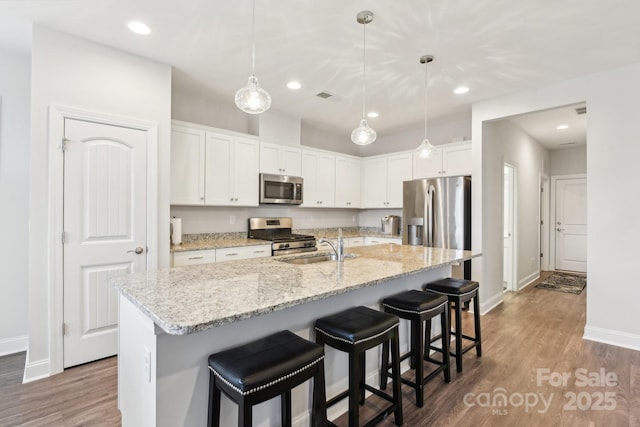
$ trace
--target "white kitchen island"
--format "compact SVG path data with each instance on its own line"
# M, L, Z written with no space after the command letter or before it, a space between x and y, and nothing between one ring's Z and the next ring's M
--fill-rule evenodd
M206 426L209 380L207 358L209 354L261 337L275 331L288 329L307 339L314 340L313 327L315 319L353 306L364 305L379 309L380 301L386 296L408 289L420 289L422 284L450 275L451 265L481 255L467 251L384 244L349 249L356 257L341 263L330 261L314 264L296 265L283 262L277 257L184 267L116 277L112 281L119 291L120 317L118 370L118 402L123 426ZM327 396L331 397L347 387L347 359L345 354L326 347L326 374ZM308 383L294 389L292 407L294 426L307 426L311 388ZM254 407L255 426L279 425L279 398ZM221 426L237 426L237 407L223 396ZM367 352L367 382L377 384L378 349ZM330 408L328 415L331 420L347 409L346 401ZM401 324L401 351L406 351L408 341L406 325Z

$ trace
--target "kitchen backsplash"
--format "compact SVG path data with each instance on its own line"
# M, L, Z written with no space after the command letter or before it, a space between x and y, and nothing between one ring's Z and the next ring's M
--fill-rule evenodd
M241 233L243 237L247 234L247 219L251 217L292 217L295 230L358 227L369 227L380 228L380 218L385 215L402 215L402 209L371 209L367 210L349 209L324 209L278 206L263 206L252 208L248 208L188 206L171 206L171 215L182 219L182 229L183 235L214 233Z

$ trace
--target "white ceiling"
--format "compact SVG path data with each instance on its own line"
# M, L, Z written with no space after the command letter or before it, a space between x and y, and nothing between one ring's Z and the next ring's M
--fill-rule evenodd
M256 0L256 33L257 75L262 86L272 94L274 108L331 131L350 133L361 117L362 26L355 21L358 11L369 9L376 17L367 27L367 109L379 112L381 116L368 122L381 135L422 123L424 115L424 66L419 63L420 55L431 54L436 58L429 66L429 121L436 121L453 115L468 114L474 102L640 61L640 32L637 27L640 16L640 0L528 0L405 0L401 2L385 0ZM235 91L245 83L250 73L251 33L251 0L2 0L0 4L0 49L29 51L31 22L175 66L174 78L185 84L205 85L222 97L232 101ZM125 25L132 20L142 20L152 28L151 36L141 36L131 33ZM285 88L290 79L298 79L304 86L295 92ZM471 88L466 95L453 95L453 88L462 84ZM554 129L560 119L539 113ZM332 99L324 100L314 95L322 91L333 93ZM516 119L519 126L533 128L528 119Z

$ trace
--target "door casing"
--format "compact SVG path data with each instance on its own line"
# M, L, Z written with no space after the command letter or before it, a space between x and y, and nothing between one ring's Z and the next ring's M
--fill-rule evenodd
M63 248L62 243L64 202L63 198L64 176L64 158L63 154L64 122L66 118L88 121L142 130L147 133L147 220L148 270L156 270L158 263L158 218L157 214L158 188L157 184L158 180L158 126L156 122L55 105L50 105L49 110L49 196L48 205L49 217L48 228L49 232L48 247L49 329L49 375L63 372Z

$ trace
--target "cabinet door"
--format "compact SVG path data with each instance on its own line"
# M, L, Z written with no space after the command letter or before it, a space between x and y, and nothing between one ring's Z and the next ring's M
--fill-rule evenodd
M301 176L301 149L295 147L283 146L281 148L281 164L282 174L293 176Z
M233 136L211 132L206 132L206 139L205 205L231 205L233 196L232 189L231 176L233 141Z
M471 143L448 147L443 150L443 175L448 176L467 175L471 175L472 171L472 166Z
M360 160L347 157L336 156L336 175L335 198L335 207L341 207L356 208L360 207L361 187L361 164Z
M283 175L300 176L301 170L301 152L300 148L264 142L260 142L260 172Z
M249 246L226 248L216 249L216 262L221 262L242 259L248 259L271 256L271 245L260 245L256 246Z
M280 150L278 145L262 142L261 141L259 150L260 150L259 168L260 172L265 173L278 174L282 174L280 163Z
M367 159L363 161L362 185L363 189L362 208L382 208L387 207L387 161L386 157L378 157L380 158Z
M318 156L317 152L305 150L302 151L302 162L301 175L303 178L303 202L302 207L319 207L320 201L317 187L318 185L317 181L318 173Z
M389 243L402 245L402 241L401 238L379 237L374 237L368 236L366 237L365 238L365 245L372 245Z
M198 250L178 252L173 252L173 267L177 267L181 266L202 264L213 263L216 261L216 249L211 249L209 250Z
M176 205L204 205L205 193L205 131L179 126L173 126L171 134L171 184L170 203Z
M317 181L317 194L320 201L320 207L334 207L335 205L335 156L328 154L322 153L318 155Z
M417 153L413 153L413 160L414 170L413 177L414 179L438 177L441 176L442 166L442 150L436 148L432 154L432 156L428 158L420 158Z
M259 146L258 141L246 138L235 137L233 149L232 188L232 205L245 206L259 206Z
M412 158L411 153L404 153L404 154L389 156L388 158L387 175L387 203L386 207L398 208L402 208L403 190L403 182L412 179Z

